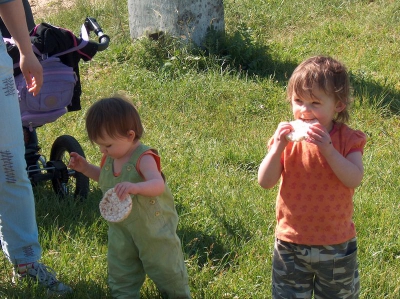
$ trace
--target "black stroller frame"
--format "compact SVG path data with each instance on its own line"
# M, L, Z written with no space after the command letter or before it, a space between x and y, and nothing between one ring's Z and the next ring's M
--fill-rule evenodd
M51 181L54 192L61 197L71 196L83 199L87 197L89 190L89 179L81 173L75 171L67 167L69 159L69 153L76 152L85 157L84 151L79 143L73 136L67 135L62 135L56 138L51 148L49 162L41 153L36 131L36 127L23 127L25 150L25 158L27 165L27 171L29 179L34 186L40 182L45 181ZM105 50L108 46L110 40L108 36L104 34L96 19L89 17L85 19L84 26L88 33L93 32L99 37L98 42L91 41L82 37L82 31L79 38L75 37L79 45L72 48L72 51L63 49L51 55L58 54L64 64L63 56L70 60L71 57L65 57L69 54L62 54L73 52L76 58L73 66L78 78L77 86L76 84L73 98L67 111L73 111L80 110L80 98L81 90L78 65L79 59L89 60L99 51ZM76 54L77 49L86 57L78 57ZM19 59L10 54L13 58L14 62ZM14 69L14 76L18 73ZM84 44L86 46L78 46ZM35 45L32 44L35 50Z

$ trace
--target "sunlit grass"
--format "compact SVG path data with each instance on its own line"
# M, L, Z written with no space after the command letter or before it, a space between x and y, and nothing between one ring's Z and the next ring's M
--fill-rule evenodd
M364 155L365 177L355 196L355 219L359 242L359 258L362 290L361 298L400 298L400 242L398 236L400 199L399 129L400 67L399 37L400 6L398 1L225 1L226 36L206 49L198 50L183 47L175 40L130 42L126 1L97 1L77 0L76 6L69 10L44 16L39 19L79 32L80 22L88 15L96 18L111 38L110 48L96 55L92 62L81 64L82 96L82 111L67 114L55 122L38 129L43 154L48 157L51 145L57 136L67 134L74 136L83 147L88 160L97 164L100 158L97 148L88 142L84 129L84 114L92 102L120 91L126 93L138 107L146 131L143 142L157 148L161 154L163 171L174 194L180 219L178 230L190 277L193 298L270 298L271 261L275 222L275 200L277 189L263 190L257 184L257 167L266 153L266 143L280 121L291 119L290 109L285 101L285 88L288 78L296 65L311 54L328 54L343 61L350 70L355 96L350 126L365 132L369 136ZM108 298L106 255L107 249L107 225L100 215L97 207L102 193L92 181L90 194L85 201L59 200L48 185L36 187L37 219L43 251L43 261L57 271L61 279L72 286L75 292L71 298ZM36 286L22 283L12 287L10 264L3 258L0 262L0 298L43 298L44 291ZM147 281L142 291L143 298L158 298L158 292L151 281Z

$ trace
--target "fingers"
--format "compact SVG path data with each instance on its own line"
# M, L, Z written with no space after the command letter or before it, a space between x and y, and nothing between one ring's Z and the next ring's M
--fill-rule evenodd
M277 141L279 141L286 138L284 138L284 137L291 132L292 128L290 124L291 123L285 122L280 122L276 130L274 135L274 139Z
M69 167L73 169L75 169L78 165L78 164L80 161L81 156L77 153L75 152L71 152L70 155L70 159L68 164L68 168Z
M68 167L74 169L75 167L75 159L72 157L71 157L68 163Z
M326 145L331 145L332 143L332 141L329 133L322 127L322 130L321 127L316 126L314 127L310 127L310 130L309 128L308 133L310 137L309 142L316 144L317 146Z
M79 154L75 152L70 152L70 157L72 157L76 159L79 159L81 157L80 154Z
M114 187L114 190L120 200L122 200L126 198L128 194L126 191L126 186L123 184L120 183L118 184Z

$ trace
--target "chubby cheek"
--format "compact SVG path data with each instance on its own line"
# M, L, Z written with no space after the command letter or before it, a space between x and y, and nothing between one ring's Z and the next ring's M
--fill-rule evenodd
M293 105L292 103L292 112L295 117L300 115L301 114L301 110L298 105Z
M106 148L102 146L100 146L99 149L102 154L106 154L107 152Z

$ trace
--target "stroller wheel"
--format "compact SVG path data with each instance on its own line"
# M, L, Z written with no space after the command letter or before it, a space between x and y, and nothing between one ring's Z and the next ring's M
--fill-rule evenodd
M71 169L66 169L66 171L62 171L59 176L53 177L52 182L53 188L55 193L62 197L72 195L76 198L86 198L89 190L89 179L81 173L75 171ZM64 163L64 165L68 165L69 159L70 158L69 153L76 152L84 157L85 157L84 153L82 148L78 142L74 137L67 135L62 135L57 138L53 144L50 155L50 161L60 161Z

